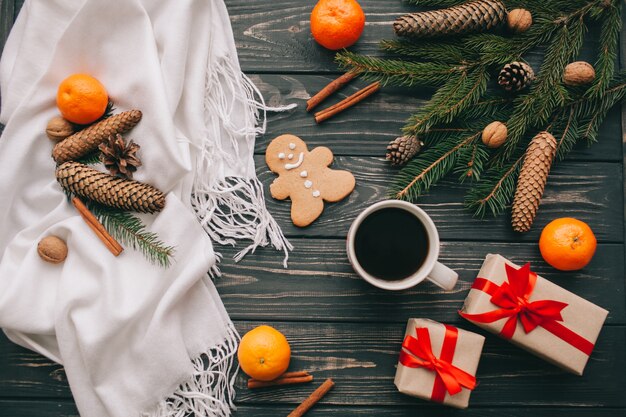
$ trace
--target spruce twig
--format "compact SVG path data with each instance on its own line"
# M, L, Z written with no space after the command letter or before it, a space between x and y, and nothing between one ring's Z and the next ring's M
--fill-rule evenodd
M503 0L508 10L523 8L531 10L534 24L524 33L514 35L506 32L484 33L451 39L438 39L415 42L404 40L381 41L381 48L394 58L374 58L346 52L339 53L336 60L342 68L359 72L367 78L394 85L436 87L435 92L430 100L409 118L403 133L418 136L425 144L423 150L399 172L391 189L392 197L415 200L449 172L458 175L460 182L471 178L471 186L464 205L478 216L501 213L512 201L516 182L528 141L539 131L549 130L557 140L557 160L562 160L582 138L590 144L597 139L599 126L611 108L626 98L626 74L614 74L621 26L621 0ZM578 57L589 21L598 21L601 27L595 66L596 77L591 87L564 87L562 80L564 67ZM533 50L541 51L544 57L535 82L530 89L511 96L490 87L502 66L513 61L523 61L525 54ZM476 133L495 120L505 122L508 129L507 142L495 153L482 145ZM464 3L468 0L406 0L418 6L444 8Z
M466 137L450 149L446 146L450 141L441 142L421 154L419 158L414 159L408 163L406 167L401 170L393 187L392 188L391 195L395 198L407 200L413 200L423 193L427 191L433 184L444 176L454 168L459 152L462 148L472 144L480 136L481 132L478 132L473 135Z
M156 233L147 231L145 226L139 217L131 213L92 202L85 203L89 209L98 219L112 236L123 244L141 252L150 262L166 268L170 266L172 258L174 254L174 247L168 246L161 241Z

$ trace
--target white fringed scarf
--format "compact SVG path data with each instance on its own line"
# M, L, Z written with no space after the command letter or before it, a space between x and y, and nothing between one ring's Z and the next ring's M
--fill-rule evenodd
M227 12L222 0L26 0L4 50L0 64L1 122L6 125L0 140L0 325L12 341L42 354L64 366L79 411L83 417L175 416L229 416L233 407L234 356L239 338L206 271L218 273L212 241L227 245L246 238L251 244L237 255L237 260L260 245L271 245L286 252L291 248L265 206L262 186L256 178L252 156L255 136L266 128L255 123L265 109L254 86L240 71ZM54 103L58 83L70 73L87 72L104 83L118 111L139 108L144 119L126 136L141 145L140 156L143 163L135 177L168 192L165 209L156 216L141 216L166 244L176 245L174 264L166 270L151 264L130 248L116 258L111 255L67 201L54 176L55 165L50 156L52 145L43 132L48 120L59 113ZM37 241L51 233L66 239L70 252L64 264L54 265L43 262L37 254Z

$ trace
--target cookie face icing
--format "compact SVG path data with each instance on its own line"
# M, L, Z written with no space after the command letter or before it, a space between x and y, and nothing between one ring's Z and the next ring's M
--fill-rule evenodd
M318 147L309 151L305 142L295 135L281 135L270 142L266 151L266 162L269 168L278 176L270 186L270 192L273 197L280 200L291 199L292 203L291 216L293 222L296 226L303 227L307 226L320 216L323 210L325 202L337 202L349 195L355 187L355 180L353 175L347 171L328 169L333 160L332 152L327 147Z
M299 156L298 161L295 163L289 163L285 164L284 168L287 170L291 170L295 168L298 168L303 163L304 159L304 154L302 151ZM288 159L292 159L294 155L290 154L290 158Z

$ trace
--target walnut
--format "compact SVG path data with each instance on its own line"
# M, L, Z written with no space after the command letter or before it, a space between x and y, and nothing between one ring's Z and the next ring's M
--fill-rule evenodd
M529 29L533 22L531 13L527 9L520 9L511 10L507 15L507 25L510 30L514 33L521 33L525 32Z
M595 77L595 71L592 65L584 61L577 61L569 64L565 67L563 80L566 85L573 86L577 86L587 84L593 81Z
M495 121L485 127L482 133L482 141L487 147L492 148L497 148L501 146L506 140L508 131L506 126L503 122Z
M60 116L56 116L51 119L48 123L46 129L46 133L49 138L54 142L58 142L73 134L74 132L74 128L72 124L68 121Z
M38 244L37 249L39 256L45 261L50 263L57 264L63 262L66 258L68 253L68 249L65 241L60 238L56 236L51 235L44 238L40 240Z

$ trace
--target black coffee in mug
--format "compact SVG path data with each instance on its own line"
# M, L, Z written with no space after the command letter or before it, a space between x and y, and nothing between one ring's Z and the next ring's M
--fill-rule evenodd
M413 214L401 208L393 207L386 207L373 212L363 219L356 232L354 239L354 250L357 261L366 272L377 278L390 281L401 280L414 274L423 264L428 253L429 241L427 232L421 221Z

